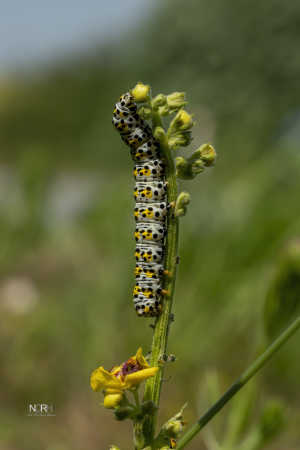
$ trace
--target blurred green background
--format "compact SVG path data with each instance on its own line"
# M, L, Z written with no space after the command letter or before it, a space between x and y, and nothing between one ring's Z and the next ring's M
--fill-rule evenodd
M180 258L175 307L175 320L171 329L169 349L178 360L167 368L162 398L161 420L166 419L188 400L187 419L190 424L204 411L203 379L208 370L217 370L224 390L266 344L263 319L264 300L286 244L300 235L299 195L300 191L300 6L299 2L232 0L172 0L153 3L153 8L129 24L118 38L95 45L75 56L55 61L38 71L33 63L30 70L0 77L0 272L0 382L0 450L83 450L106 449L112 442L124 449L132 448L130 423L116 423L112 414L99 406L101 399L89 388L89 373L100 364L108 368L134 354L140 344L147 353L151 343L151 321L136 318L131 301L134 262L132 162L127 149L111 126L112 108L119 96L140 80L151 84L154 94L185 90L196 124L193 131L194 140L187 154L206 141L212 142L218 153L217 165L192 181L180 184L180 189L191 191L192 199L187 216L181 221ZM287 424L283 433L268 446L271 450L295 450L300 448L299 336L295 336L259 376L259 394L255 407L254 421L266 399L275 397L286 405ZM56 417L27 417L28 404L40 402L54 404ZM191 450L206 448L200 435L190 446Z

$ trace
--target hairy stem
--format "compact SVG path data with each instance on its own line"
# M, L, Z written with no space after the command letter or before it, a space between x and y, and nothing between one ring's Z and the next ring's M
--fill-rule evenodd
M264 353L255 360L242 374L224 394L181 438L177 444L176 450L184 448L196 435L225 405L272 357L281 347L300 327L300 317L298 317L285 331L281 333L279 337L266 349Z
M171 275L165 277L164 288L167 292L163 302L163 311L156 321L152 343L151 366L158 366L161 355L166 354L170 320L176 276L177 262L178 236L178 218L174 216L173 208L170 208L168 218L168 227L165 248L165 268ZM168 145L167 139L165 136L160 141L162 150L166 161L166 175L168 199L169 203L175 202L177 197L177 187L175 167L171 152ZM146 384L144 399L153 401L158 408L159 404L163 374L163 367L158 372L155 377L149 379ZM151 445L154 435L156 418L156 414L146 420L144 429L147 437L147 443ZM153 111L152 115L153 123L153 129L158 126L162 127L161 119L157 111Z

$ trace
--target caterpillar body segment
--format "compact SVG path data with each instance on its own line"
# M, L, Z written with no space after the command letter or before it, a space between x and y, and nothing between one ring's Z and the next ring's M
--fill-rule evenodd
M153 263L153 262L158 263L163 263L164 248L162 244L161 246L152 244L148 243L150 244L137 244L136 247L135 253L136 261L138 262Z
M136 225L134 236L136 243L135 255L136 263L134 272L136 281L133 291L133 298L134 306L138 316L151 317L159 315L162 309L162 299L164 292L162 285L166 271L164 266L165 238L167 230L167 215L169 207L167 196L167 184L165 178L165 165L159 142L154 138L151 127L140 117L136 103L130 93L124 93L116 104L113 113L112 123L119 133L122 139L130 148L131 157L135 164L133 172L136 183L134 190L135 205L134 214Z
M136 149L131 149L131 155L133 160L137 162L144 161L148 161L154 159L159 159L161 158L161 154L160 147L157 141L153 140L155 139L150 138L148 141L141 145Z
M160 224L156 223L138 222L136 226L135 233L134 232L136 242L142 243L153 242L159 242L163 240L165 236L165 227Z
M136 221L153 222L164 222L166 217L167 211L167 205L165 201L160 203L146 203L148 204L140 203L136 203L136 206L134 210L134 216Z
M151 181L147 182L136 182L134 190L134 197L136 202L141 203L153 202L157 201L158 202L162 201L166 198L167 188L167 183L160 181Z
M164 266L161 264L138 263L137 263L135 269L135 274L136 280L161 279L164 274Z
M165 166L162 160L156 160L158 159L150 161L144 161L146 162L136 164L134 168L134 172L133 173L136 180L137 181L147 181L160 180L164 179L164 170Z

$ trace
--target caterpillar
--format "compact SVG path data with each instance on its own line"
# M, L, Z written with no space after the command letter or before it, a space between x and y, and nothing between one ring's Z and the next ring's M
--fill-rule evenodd
M135 255L136 261L135 272L135 285L133 291L133 298L134 306L138 316L151 317L158 316L162 309L162 297L164 292L162 287L165 271L164 267L165 239L167 227L167 213L168 209L167 184L165 177L165 166L159 142L154 138L151 127L141 118L137 111L137 106L132 95L128 92L121 96L114 109L112 123L119 132L123 141L129 146L134 165L133 174L135 179L134 196L135 201L134 216L136 223L134 235L136 243Z

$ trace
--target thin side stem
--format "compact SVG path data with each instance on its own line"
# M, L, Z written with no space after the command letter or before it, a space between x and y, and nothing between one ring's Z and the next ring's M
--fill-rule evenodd
M168 219L168 228L165 247L165 268L171 275L165 277L164 287L167 292L163 302L163 311L156 321L152 343L151 362L151 366L158 366L161 355L166 354L170 320L176 276L177 262L178 238L178 218L173 215L173 208L170 208ZM171 152L168 146L167 138L161 140L161 145L166 161L166 175L168 199L169 203L175 202L177 198L177 187L175 167ZM153 401L157 407L159 404L161 387L163 376L163 366L155 376L149 379L146 384L145 390L144 399ZM145 433L147 437L147 444L151 444L154 436L156 418L156 414L145 421ZM153 110L153 128L158 126L162 127L162 123L159 114Z
M300 317L298 317L286 330L282 332L278 338L266 349L264 353L255 360L242 374L224 394L195 424L188 430L178 442L176 449L179 450L184 448L196 435L225 405L272 357L300 327Z

